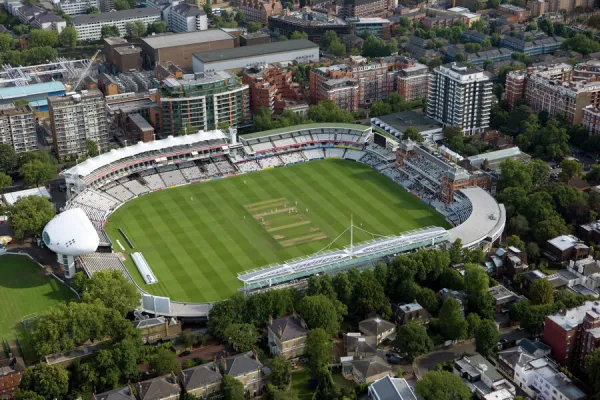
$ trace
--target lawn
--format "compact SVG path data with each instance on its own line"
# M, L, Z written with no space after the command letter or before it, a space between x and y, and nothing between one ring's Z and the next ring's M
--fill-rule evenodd
M315 388L309 386L309 383L312 378L308 369L303 369L292 372L292 378L291 389L296 392L298 396L298 400L311 400L313 396Z
M352 214L355 222L354 239L355 243L375 237L359 229L379 235L388 235L432 225L448 227L443 216L392 181L363 164L341 160L325 160L310 162L155 192L125 204L109 217L106 229L114 244L115 251L121 251L115 240L127 246L117 228L122 228L135 247L133 250L127 247L125 253L141 251L158 280L156 284L146 285L127 254L125 264L140 286L154 295L167 296L176 301L216 301L232 295L241 285L236 273L316 252L325 247L348 227ZM332 247L344 247L350 243L350 234L346 233L338 239Z
M18 332L20 338L24 331L20 326L20 321L24 317L35 313L39 314L61 302L69 300L75 297L72 291L52 277L46 276L44 271L35 263L25 256L5 254L0 257L0 337L10 341L14 339Z

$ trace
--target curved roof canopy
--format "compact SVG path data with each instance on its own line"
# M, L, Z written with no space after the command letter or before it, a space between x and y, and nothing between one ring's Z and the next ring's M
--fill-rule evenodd
M99 244L99 237L96 230L82 209L78 208L74 208L63 212L54 217L44 228L42 236L44 242L49 249L57 253L66 255L77 256L83 254L94 252L97 248Z

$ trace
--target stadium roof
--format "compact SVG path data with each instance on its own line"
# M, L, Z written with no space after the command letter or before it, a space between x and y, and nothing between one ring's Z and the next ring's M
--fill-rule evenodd
M175 137L171 136L165 139L148 142L139 142L134 145L118 149L114 149L108 152L87 160L65 171L65 175L85 176L102 167L127 157L131 157L145 152L161 150L176 146L191 145L200 142L217 139L227 139L226 135L221 130L215 130L211 131L201 131L195 134Z
M19 98L37 94L46 94L54 92L65 91L65 87L63 83L58 81L52 81L43 83L20 86L6 87L0 88L0 100L6 100Z
M107 22L124 19L136 18L136 17L140 18L152 16L161 17L161 11L151 8L135 8L133 9L125 10L108 12L93 14L85 14L72 17L71 21L73 26L86 24Z
M449 239L452 243L457 239L461 239L463 247L469 247L476 244L489 237L495 237L503 231L506 220L506 213L503 205L498 203L491 195L483 189L478 187L461 189L460 192L468 198L472 205L472 212L468 219L460 225L448 231L449 235Z
M307 49L318 48L318 45L306 39L298 39L251 46L238 47L230 49L225 49L203 52L198 52L193 54L193 57L204 63L208 63L224 61L228 60L259 56L282 52L286 52Z
M44 242L49 249L59 254L77 256L83 254L94 252L97 248L99 244L99 238L96 230L82 209L78 208L74 208L63 212L54 217L45 227L42 234Z
M337 123L312 123L308 124L298 125L280 128L264 131L248 134L240 135L240 139L253 139L257 138L270 136L288 132L291 132L308 129L329 128L338 128L353 129L363 131L363 132L368 130L372 127L368 126L359 124Z
M229 39L234 40L233 36L223 30L217 29L211 29L213 30L198 31L175 34L167 34L151 36L141 39L141 40L154 49L176 46L180 46Z

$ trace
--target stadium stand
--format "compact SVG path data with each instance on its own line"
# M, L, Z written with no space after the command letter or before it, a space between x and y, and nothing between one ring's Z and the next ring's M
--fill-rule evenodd
M133 198L134 194L124 186L122 185L117 185L107 190L106 189L106 193L119 200L119 202L125 202Z
M159 174L166 186L170 187L175 186L186 184L187 182L181 171L178 170L176 166L174 167L176 168L168 172L163 172Z
M137 180L134 179L123 183L123 186L130 190L133 194L137 196L148 193L151 190L146 186L143 185Z

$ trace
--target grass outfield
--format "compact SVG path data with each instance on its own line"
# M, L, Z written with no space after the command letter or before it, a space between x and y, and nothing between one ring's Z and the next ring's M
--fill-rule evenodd
M155 295L168 296L177 301L215 301L231 296L241 285L236 273L316 252L326 246L347 227L352 213L356 226L380 235L390 235L430 225L448 226L443 216L387 178L361 163L341 160L323 160L289 166L155 192L125 204L109 217L106 229L113 242L114 251L120 251L116 238L126 247L126 243L118 232L119 227L123 229L138 251L142 252L159 282L153 285L145 285L133 262L127 257L126 266L139 284L146 290ZM371 239L371 235L355 229L354 243ZM342 247L350 243L349 233L337 240L335 247Z
M22 318L34 313L39 314L61 302L76 298L73 292L52 277L46 276L44 271L35 263L25 256L6 254L0 257L0 337L11 341L17 332Z

